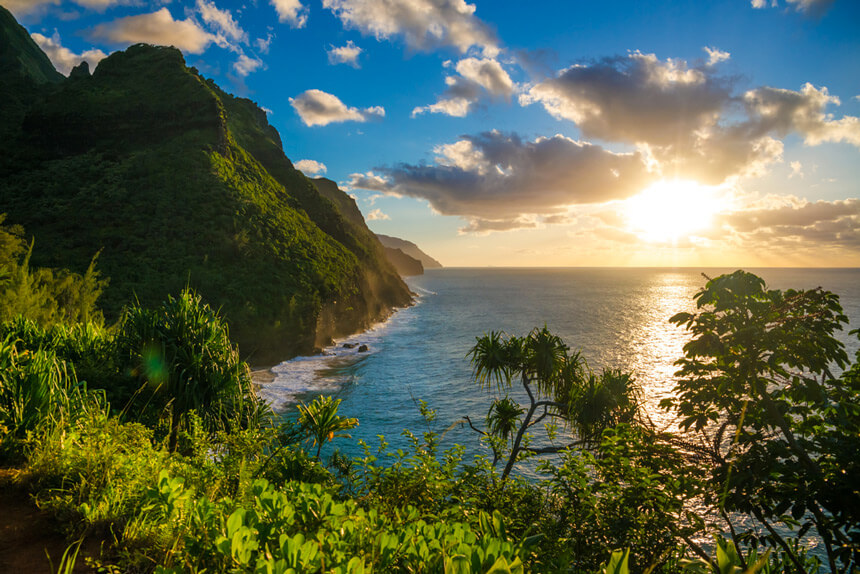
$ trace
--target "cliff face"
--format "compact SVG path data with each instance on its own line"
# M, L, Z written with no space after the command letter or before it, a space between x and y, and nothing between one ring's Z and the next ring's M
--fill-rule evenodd
M423 251L413 242L395 237L379 234L375 235L384 247L391 249L398 249L410 257L418 260L422 265L424 269L436 269L444 267L438 261L428 255Z
M388 259L392 264L400 275L404 277L408 276L421 275L425 272L422 263L418 260L408 255L401 250L388 247L385 247L385 252Z
M0 125L5 126L6 137L0 138L0 213L8 213L7 223L21 224L37 240L33 265L83 267L100 249L99 268L111 281L102 301L107 319L117 318L123 305L137 297L143 304L154 305L190 284L213 306L221 308L244 355L257 363L268 363L306 352L332 337L357 331L386 316L392 307L409 304L410 293L384 255L381 245L363 224L358 225L338 207L352 200L335 187L327 198L285 157L277 131L268 124L266 114L249 100L231 97L186 65L179 50L137 44L102 61L91 76L81 69L67 79L51 75L37 55L45 81L27 80L21 109L0 108ZM0 17L0 39L4 63L8 49L11 24ZM0 86L9 86L10 70L1 68Z

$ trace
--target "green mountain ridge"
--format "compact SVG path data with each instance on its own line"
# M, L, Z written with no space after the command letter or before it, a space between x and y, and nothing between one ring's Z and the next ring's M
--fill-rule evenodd
M424 269L437 269L443 267L441 263L424 252L414 243L410 241L395 237L381 234L376 234L377 238L385 248L399 250L411 258L419 261L422 265Z
M186 65L181 53L173 48L136 45L102 60L91 76L81 69L67 79L38 81L32 72L21 112L0 112L7 136L0 140L0 213L8 213L7 223L23 225L36 242L32 260L35 265L82 269L99 250L99 270L111 280L101 302L108 320L116 319L124 305L135 299L152 306L190 284L212 305L221 309L243 354L256 364L267 364L309 351L333 338L363 329L411 300L411 293L385 258L383 248L366 226L340 210L352 200L335 187L324 195L285 157L278 132L269 125L265 113L250 100L233 97ZM5 62L24 44L2 8L0 50ZM12 75L22 71L2 68L1 85ZM26 61L39 61L31 45L26 47Z

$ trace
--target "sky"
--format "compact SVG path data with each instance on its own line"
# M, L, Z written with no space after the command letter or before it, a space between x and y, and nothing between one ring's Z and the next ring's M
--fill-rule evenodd
M84 59L94 68L106 55L141 41L181 48L188 63L232 93L255 100L281 135L286 155L307 175L332 179L353 196L373 231L410 240L447 266L587 266L858 267L860 255L860 2L849 0L614 1L534 0L257 0L2 0L64 75Z

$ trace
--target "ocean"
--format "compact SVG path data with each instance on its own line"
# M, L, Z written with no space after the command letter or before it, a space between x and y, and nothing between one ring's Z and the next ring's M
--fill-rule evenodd
M591 369L616 368L635 373L648 414L660 427L673 425L671 416L656 405L672 393L674 362L682 356L682 346L690 339L686 332L667 321L675 313L695 310L694 296L707 279L734 269L592 268L445 268L406 280L417 297L414 305L397 311L389 320L365 332L335 342L323 355L295 358L273 367L274 380L261 386L258 393L285 417L295 417L297 401L308 401L318 394L331 394L342 400L340 414L359 419L359 426L351 431L353 439L337 439L334 444L348 455L360 455L357 438L374 446L382 434L393 449L405 447L404 428L419 433L428 430L417 405L422 400L438 414L432 430L446 432L441 446L466 445L468 456L482 453L477 434L459 423L466 414L476 421L482 421L494 397L474 383L467 354L478 336L493 329L520 336L545 325L574 349L579 349ZM851 323L840 335L852 360L859 340L847 332L860 327L860 269L767 269L748 269L765 279L770 288L812 288L820 286L837 294ZM533 466L518 469L525 475L533 474ZM358 345L367 345L367 352L358 352Z

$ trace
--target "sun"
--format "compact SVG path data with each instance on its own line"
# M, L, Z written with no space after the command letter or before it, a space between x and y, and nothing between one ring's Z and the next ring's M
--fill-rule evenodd
M643 240L653 242L677 242L711 227L715 215L726 207L716 188L704 186L690 180L664 180L658 182L626 201L625 210L628 228Z

